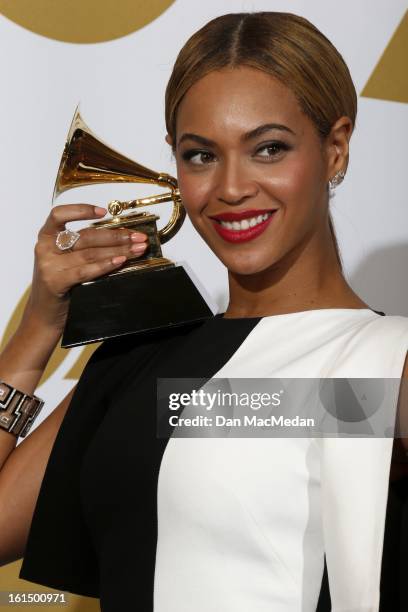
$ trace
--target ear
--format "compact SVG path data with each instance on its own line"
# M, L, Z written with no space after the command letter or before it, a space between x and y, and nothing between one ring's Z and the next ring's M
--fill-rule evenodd
M349 143L353 130L352 120L344 115L335 122L326 140L327 166L328 175L327 176L327 182L340 170L346 172L349 159Z
M168 144L173 148L173 141L170 135L168 134L167 133L165 139Z

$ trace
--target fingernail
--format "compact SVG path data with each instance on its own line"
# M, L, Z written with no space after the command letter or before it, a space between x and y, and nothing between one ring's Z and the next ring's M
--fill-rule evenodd
M107 212L108 211L104 208L97 206L95 206L94 209L95 214L99 216L102 216L106 214Z
M147 235L143 233L139 232L136 232L131 234L131 240L135 242L145 241L147 239Z
M131 251L135 253L144 251L145 250L147 245L144 243L140 244L136 244L132 245L131 250Z
M124 263L126 260L126 256L117 256L111 259L112 263L112 264L117 265Z

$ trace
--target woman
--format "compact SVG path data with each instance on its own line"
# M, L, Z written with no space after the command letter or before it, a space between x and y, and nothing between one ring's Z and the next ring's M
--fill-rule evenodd
M194 227L228 269L230 299L226 312L200 325L106 342L92 357L75 391L15 450L12 434L0 431L3 466L0 479L2 539L0 553L3 563L25 555L20 577L67 591L100 597L102 611L132 609L163 611L316 611L326 555L333 610L378 611L382 544L392 439L165 439L156 437L156 379L160 377L302 377L408 377L404 363L408 347L408 320L374 311L351 288L344 277L329 209L329 193L345 176L356 113L356 94L346 64L331 43L305 19L286 13L245 13L220 16L193 35L178 55L166 92L167 141L173 149L182 199ZM39 236L32 294L20 327L1 358L0 377L10 385L32 394L66 320L67 290L76 282L89 280L120 265L130 253L143 252L143 235L85 230L71 252L58 252L54 239L68 221L98 217L104 212L82 204L54 208Z

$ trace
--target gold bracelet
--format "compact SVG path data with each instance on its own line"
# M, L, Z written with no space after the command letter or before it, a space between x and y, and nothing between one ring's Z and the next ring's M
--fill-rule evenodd
M22 392L0 380L0 427L16 436L25 437L44 404L44 401L33 395L29 395Z

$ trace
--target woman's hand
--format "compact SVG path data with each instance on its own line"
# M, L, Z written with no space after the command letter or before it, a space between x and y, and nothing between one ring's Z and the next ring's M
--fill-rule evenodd
M128 258L143 254L147 245L146 234L125 229L106 229L86 228L79 231L81 237L69 251L61 251L55 243L58 232L64 230L66 223L80 220L99 219L107 213L105 209L87 204L55 205L38 235L38 240L35 247L35 259L32 286L28 303L23 318L33 318L38 323L61 333L65 324L69 300L68 295L69 289L76 284L86 282L113 271L121 266Z

